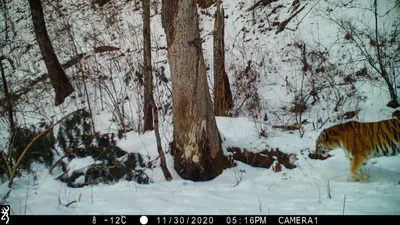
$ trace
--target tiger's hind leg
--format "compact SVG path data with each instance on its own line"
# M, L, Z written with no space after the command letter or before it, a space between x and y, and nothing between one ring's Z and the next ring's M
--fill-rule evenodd
M355 156L351 161L351 169L350 167L351 176L352 176L350 180L352 181L356 181L367 182L368 180L367 176L363 175L362 176L359 172L359 170L364 164L365 166L366 158L362 156Z

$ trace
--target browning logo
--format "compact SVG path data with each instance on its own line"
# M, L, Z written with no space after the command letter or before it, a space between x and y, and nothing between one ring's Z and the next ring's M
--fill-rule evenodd
M9 224L10 207L9 205L0 205L0 216L1 214L0 222L1 220L0 224Z

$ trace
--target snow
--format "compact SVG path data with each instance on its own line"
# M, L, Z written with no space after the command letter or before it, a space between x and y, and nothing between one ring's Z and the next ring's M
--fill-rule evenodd
M11 206L13 215L118 215L247 215L339 215L343 214L378 215L400 215L400 155L370 160L364 169L370 176L368 183L348 182L350 163L341 149L331 151L332 157L326 160L315 160L308 157L309 153L314 151L316 137L323 128L344 121L336 117L345 111L360 110L358 121L374 121L390 118L394 110L386 107L389 95L383 86L362 81L356 84L359 96L366 97L361 100L350 98L338 112L332 112L332 102L315 106L304 113L304 118L311 122L304 125L304 134L301 138L299 131L290 132L272 128L272 125L293 124L296 120L296 114L286 112L281 107L289 107L295 95L301 92L301 62L293 60L301 57L296 51L285 46L301 40L317 50L316 38L324 47L330 46L332 55L340 55L340 47L332 44L341 35L334 26L319 15L326 5L325 1L307 1L309 6L290 23L291 28L304 17L296 32L286 30L276 35L262 32L251 24L251 13L244 13L252 1L225 1L227 69L232 80L237 70L244 70L248 60L252 60L261 75L258 90L260 94L262 111L268 114L268 121L242 114L235 118L217 117L216 121L223 141L223 149L234 146L260 152L268 147L277 148L286 153L294 153L296 157L294 169L283 168L279 173L271 169L257 168L238 162L237 167L226 169L216 179L205 182L194 182L181 179L174 169L172 155L166 153L167 165L173 177L173 181L166 181L159 166L145 171L153 182L148 184L139 184L133 181L122 180L111 184L102 184L73 188L58 180L42 165L34 163L32 173L23 173L21 177L17 177L7 201ZM136 12L130 4L118 18L124 21L118 34L119 40L112 39L107 32L117 32L114 26L100 36L101 42L132 50L128 55L136 60L140 59L140 38L132 39L133 33L140 32L140 10ZM132 130L117 145L127 152L137 152L150 159L155 159L158 155L154 132L139 133ZM84 41L86 34L105 26L98 14L91 22L98 21L97 27L84 21L93 12L88 9L83 14L75 13L76 17L70 17L79 47L79 52L89 52L95 44ZM166 45L159 14L152 17L153 44L158 50L153 51L153 65L164 65L167 76L170 70L166 61L166 51L158 48ZM140 100L134 88L122 89L122 78L129 68L124 68L112 74L116 79L117 96L122 99L125 93L131 100L130 120L137 128L140 108L134 101ZM94 118L97 130L114 133L118 128L111 120L114 113L109 104L104 111L99 111ZM202 16L203 34L206 63L212 63L212 36L213 22L211 17ZM160 123L163 149L167 150L172 137L171 116ZM73 159L68 165L69 169L84 169L96 161L91 157ZM58 117L82 104L77 100L68 106L45 110L49 117L54 115ZM33 74L32 70L45 71L42 63L27 60L31 69L18 71L17 75ZM328 122L321 127L314 128L318 118L329 118ZM7 182L0 185L0 198L8 191ZM285 85L286 76L296 90L290 92ZM254 11L261 18L270 7ZM31 37L27 35L18 37L32 43ZM98 57L100 68L108 64ZM286 7L279 16L282 20L287 12ZM323 93L331 101L334 96L330 93ZM306 16L307 11L318 2L317 6ZM287 5L292 2L286 0L278 2ZM167 98L158 92L162 102ZM261 129L265 131L267 136L260 136ZM248 33L241 32L243 27L249 29ZM83 175L76 182L84 183ZM122 31L132 31L132 37ZM30 118L31 123L37 122L36 118ZM336 58L332 57L332 63L336 63ZM346 198L345 210L342 204ZM216 9L205 10L211 13ZM349 90L343 87L343 93ZM64 59L70 58L63 54ZM130 64L128 60L122 63ZM167 91L161 88L157 91Z
M86 171L86 168L87 170L89 166L95 163L95 160L90 156L82 158L75 158L70 161L67 168L69 174L67 175L71 176L74 170L79 170Z
M313 160L301 154L300 149L312 148L314 136L300 138L298 134L286 134L280 131L274 138L259 139L254 132L254 123L245 118L217 118L218 125L225 138L224 145L259 148L263 145L279 146L280 149L297 154L296 169L283 168L281 172L273 172L272 169L255 168L239 162L237 167L228 169L212 181L204 182L196 182L180 179L174 170L172 158L167 154L168 166L174 177L172 181L166 182L159 167L148 173L155 183L143 184L121 180L117 183L108 185L103 184L71 189L50 175L48 170L38 166L35 186L32 175L25 175L17 180L8 200L15 214L41 215L46 214L73 214L96 215L104 214L135 215L158 215L162 214L189 215L244 215L248 214L279 215L335 215L342 214L344 197L346 196L345 214L360 214L364 215L379 214L400 214L399 166L400 157L383 157L369 161L365 169L371 177L368 183L351 182L347 181L349 174L349 162L342 150L334 150L329 160ZM127 141L122 145L124 149L146 149L154 152L156 147L149 133L127 138L133 140L129 145ZM68 166L83 168L90 162L95 162L88 158L78 160L74 159ZM78 201L68 207L64 206L73 201ZM0 190L7 190L5 183Z

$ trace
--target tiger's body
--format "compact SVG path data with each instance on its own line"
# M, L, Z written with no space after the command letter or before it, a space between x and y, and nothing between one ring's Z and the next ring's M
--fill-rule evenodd
M352 121L330 127L323 130L318 137L316 141L316 152L325 156L327 156L329 151L339 148L342 148L350 160L351 164L350 171L352 176L352 180L356 180L367 181L367 177L358 172L367 162L369 159L383 156L391 156L400 154L400 119L391 119L375 122L362 122Z

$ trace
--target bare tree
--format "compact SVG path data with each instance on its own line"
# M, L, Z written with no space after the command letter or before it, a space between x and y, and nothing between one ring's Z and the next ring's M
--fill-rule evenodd
M12 69L13 67L14 69L13 62L11 59L7 58L3 55L1 55L0 58L0 70L3 86L4 98L0 100L0 106L5 105L7 105L6 109L8 113L10 126L10 134L13 134L15 130L15 125L13 113L12 97L10 91L9 93L8 83L6 77L6 76L3 65L3 60L7 60L10 64ZM4 29L5 34L4 37L4 42L0 43L2 49L4 47L9 40L8 28L8 24L7 11L6 1L2 1L3 7Z
M10 126L10 134L13 134L15 130L15 126L13 114L14 113L13 111L12 98L9 92L8 85L5 73L3 66L3 59L7 59L3 56L0 56L0 71L2 79L4 95L4 99L7 106L6 108L8 113Z
M29 3L35 32L38 44L45 63L47 68L51 83L55 91L55 106L62 104L65 100L74 90L59 61L55 53L47 31L41 0L29 0Z
M224 31L224 11L221 5L221 0L217 0L217 9L215 13L214 34L214 47L213 51L214 61L214 108L216 116L228 116L231 109L233 105L232 96L230 86L229 79L225 71L225 54Z
M172 82L173 122L173 140L170 144L171 148L171 153L174 157L174 167L177 172L182 178L197 181L210 180L222 173L223 169L229 165L229 161L224 155L221 146L221 141L216 122L212 103L207 82L206 70L200 36L197 6L194 0L178 0L174 1L166 0L162 0L162 24L166 34L168 53L168 58L170 67Z
M396 108L400 106L397 92L396 75L392 70L393 74L390 73L390 68L395 61L399 58L400 54L398 50L399 48L398 36L400 35L400 24L398 20L392 21L387 21L381 17L391 13L398 13L393 9L397 6L395 5L389 11L379 14L378 11L377 0L374 0L373 4L370 8L364 7L360 7L350 4L346 4L340 7L355 8L371 13L374 23L372 28L369 24L362 23L365 27L359 27L355 25L355 21L335 18L328 14L327 15L328 20L332 21L346 33L345 39L351 41L361 54L363 60L371 67L373 72L379 76L384 82L389 92L390 100L387 105L388 107ZM380 26L383 22L387 22L391 23L391 28L384 27L390 30L384 32ZM330 4L341 4L334 1Z
M389 107L396 108L400 106L400 104L398 98L397 92L395 89L396 84L390 79L390 76L386 68L387 65L385 61L386 59L383 55L383 47L380 43L378 27L378 13L377 0L374 0L374 8L375 30L375 36L376 46L377 58L379 67L375 66L371 63L370 64L384 80L388 88L390 94L391 100L388 104Z
M159 131L159 126L158 109L155 103L154 98L152 98L151 101L152 107L154 111L154 128L156 139L157 149L159 154L160 160L160 166L163 172L164 176L167 181L169 181L173 179L172 176L167 167L165 156L165 154L162 148L160 132Z
M143 41L144 51L143 58L144 56L143 68L144 84L143 82L144 88L144 105L143 109L144 117L144 126L143 131L145 132L149 130L153 130L153 114L151 101L153 93L153 83L152 72L151 57L151 53L150 18L150 0L142 0L142 7L143 13L142 11L143 23Z
M159 154L160 160L160 166L163 172L164 176L168 181L172 180L172 176L169 171L166 164L165 154L162 148L161 139L159 129L158 108L154 100L153 94L153 80L152 76L151 53L151 42L150 13L150 0L142 0L142 7L143 27L144 59L143 67L144 81L144 108L143 106L144 114L144 132L154 129L156 138L157 148Z

